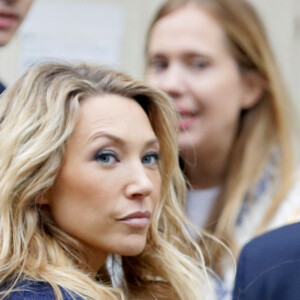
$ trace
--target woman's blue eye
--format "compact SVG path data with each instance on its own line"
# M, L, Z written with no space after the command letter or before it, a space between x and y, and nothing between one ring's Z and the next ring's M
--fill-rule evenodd
M165 70L168 66L168 62L166 60L160 59L154 59L149 62L149 68L150 68L156 71L160 71Z
M191 59L190 64L193 68L198 69L202 69L206 68L209 64L207 60L201 59Z
M144 164L148 164L153 165L157 164L160 158L160 155L156 152L153 152L149 153L144 156L143 155L142 162Z
M119 161L115 152L106 150L102 150L102 151L97 152L94 157L95 160L100 163L105 164L113 164Z

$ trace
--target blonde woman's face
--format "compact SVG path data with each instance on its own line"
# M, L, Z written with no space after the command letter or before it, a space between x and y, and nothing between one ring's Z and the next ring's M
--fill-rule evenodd
M6 45L12 38L14 34L22 22L26 15L33 1L34 0L0 0L0 46Z
M97 271L110 253L114 253L126 256L131 256L140 254L145 246L147 234L156 204L160 197L161 178L158 166L159 158L159 143L146 114L140 105L133 100L115 95L107 95L90 98L81 102L79 121L67 144L63 165L53 187L46 196L44 201L48 204L53 217L59 227L82 243L89 255L89 264L92 270Z
M179 138L179 144L181 152L185 157L189 157L197 151L199 160L199 153L203 154L205 159L209 158L213 159L224 152L228 152L233 141L238 125L241 110L251 106L251 100L255 101L247 82L242 77L235 60L232 56L227 47L225 34L219 24L208 13L193 5L189 5L179 9L164 17L155 24L151 33L147 52L148 62L146 75L149 82L170 95L180 116L179 127L180 131Z

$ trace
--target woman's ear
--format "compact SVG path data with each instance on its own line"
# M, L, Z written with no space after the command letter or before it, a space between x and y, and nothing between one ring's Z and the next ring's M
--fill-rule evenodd
M242 81L243 79L243 93L241 101L241 105L242 109L248 109L253 107L260 99L263 93L263 87L264 81L258 73L254 71L246 71L241 75L243 76Z

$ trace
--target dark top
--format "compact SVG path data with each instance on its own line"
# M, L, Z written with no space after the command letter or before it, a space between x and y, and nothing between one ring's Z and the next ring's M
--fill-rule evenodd
M18 291L14 291L9 294L9 296L5 297L5 300L55 300L55 294L53 289L50 284L45 282L39 281L40 282L32 281L25 280L17 284ZM74 293L68 292L62 288L61 289L62 295L64 300L83 300L83 298L79 296Z
M0 94L5 90L5 86L0 82Z
M247 244L242 250L239 261L233 297L234 300L300 300L300 222L296 224L285 226L256 238Z

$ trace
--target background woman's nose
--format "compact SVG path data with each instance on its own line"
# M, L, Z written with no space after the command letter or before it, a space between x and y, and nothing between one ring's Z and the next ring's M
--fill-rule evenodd
M170 96L175 100L184 94L184 75L182 70L181 70L179 66L170 66L170 67L162 73L157 83L157 87L166 93Z

